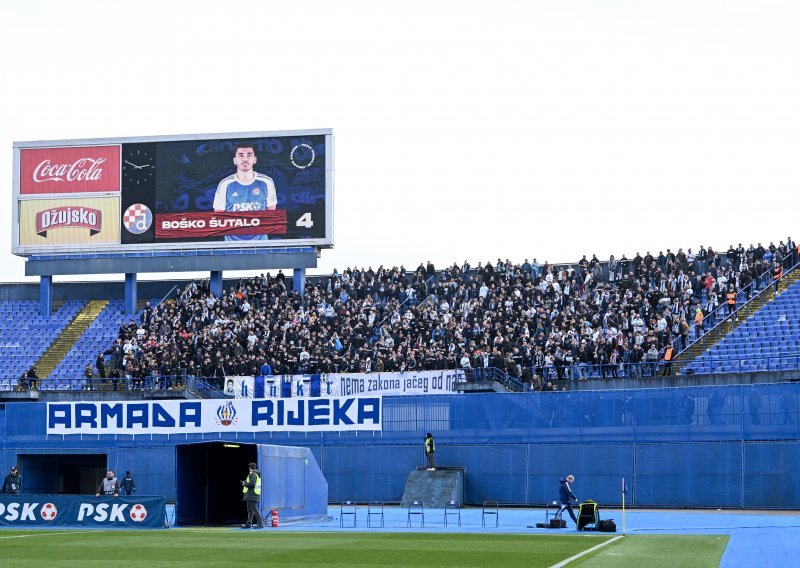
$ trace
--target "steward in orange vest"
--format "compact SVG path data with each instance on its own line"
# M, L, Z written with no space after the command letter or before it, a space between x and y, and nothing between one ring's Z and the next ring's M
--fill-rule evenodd
M778 294L779 288L779 282L783 275L783 268L782 264L778 261L776 261L772 269L772 275L775 286L775 293Z
M665 363L663 371L663 376L671 375L672 367L672 361L674 353L673 347L671 344L666 347L664 354L663 359Z

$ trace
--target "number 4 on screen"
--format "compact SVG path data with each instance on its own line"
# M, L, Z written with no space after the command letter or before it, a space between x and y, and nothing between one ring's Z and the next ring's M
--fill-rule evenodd
M296 222L296 226L301 227L309 228L313 227L314 223L312 220L311 213L307 212L302 215Z

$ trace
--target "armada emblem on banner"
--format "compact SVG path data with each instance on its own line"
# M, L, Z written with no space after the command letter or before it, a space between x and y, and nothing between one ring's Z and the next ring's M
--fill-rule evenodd
M137 203L132 205L126 209L122 217L123 224L128 231L133 234L142 234L148 230L152 224L153 220L153 215L150 209L144 204Z
M230 426L234 424L239 420L236 417L237 413L232 402L230 401L219 406L216 413L218 423L223 426Z

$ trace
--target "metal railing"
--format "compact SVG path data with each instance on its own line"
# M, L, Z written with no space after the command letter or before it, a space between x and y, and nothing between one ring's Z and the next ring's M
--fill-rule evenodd
M748 311L751 304L756 300L761 298L777 285L784 281L796 270L800 267L800 261L788 269L778 281L769 282L754 295L748 299L746 303L737 306L735 310L731 312L726 304L721 304L711 313L723 317L718 317L714 320L714 324L711 328L699 335L694 324L690 326L689 334L694 333L696 339L689 343L686 348L679 352L676 357L688 352L692 347L705 338L707 340L710 333L712 338L716 333L716 341L721 340L728 332L722 334L722 327L724 323L738 317L744 313L749 317L753 312ZM769 275L769 270L763 274ZM750 285L756 285L755 281ZM675 338L673 345L677 340Z
M178 287L178 285L176 284L158 301L154 307L159 307Z
M733 373L756 372L769 372L789 370L800 370L800 352L794 351L786 354L757 355L753 354L746 356L716 357L702 356L692 361L684 367L683 374L687 374L685 370L690 369L695 373Z
M233 398L233 396L225 393L222 389L219 377L208 378L189 376L186 377L187 390L199 398L204 399Z
M493 367L487 367L485 368L470 368L464 369L465 377L466 382L474 383L487 382L496 382L502 385L512 392L521 392L526 390L527 386L518 378L512 376L503 370Z
M662 376L672 376L675 362L659 360L634 363L604 364L581 363L566 365L554 365L531 369L532 377L539 376L545 381L561 381L623 378L650 378ZM700 361L696 360L685 366L682 374L687 374L685 369L694 369L689 373L736 373L766 371L800 370L800 352L742 357L738 356L709 358L704 358ZM531 385L511 376L498 368L468 369L465 375L467 382L487 382L495 381L516 392L531 390Z
M531 368L531 382L537 376L546 381L556 381L613 378L633 378L652 377L665 374L671 374L672 365L668 362L660 360L652 362L610 364L600 364L580 363L565 365L552 365L539 368ZM465 369L465 377L467 382L488 382L495 381L505 386L510 390L516 392L531 390L531 384L519 378L513 377L501 369L493 368Z
M151 376L141 378L0 379L0 391L120 392L177 393L187 391L200 398L211 399L233 398L222 389L223 377ZM602 364L582 363L531 368L531 382L525 381L498 368L474 368L464 369L465 379L467 383L494 382L499 383L512 392L523 392L533 390L533 378L538 376L544 381L557 381L562 384L567 381L580 380L653 378L673 375L673 363L661 360L636 363ZM779 349L777 354L752 354L747 356L713 357L702 357L683 367L680 374L731 374L753 372L800 371L800 350L782 354Z
M154 249L152 245L127 245L126 250L120 251L118 245L116 250L97 251L96 246L69 246L59 247L58 250L40 251L28 257L32 260L44 261L51 260L117 259L134 258L148 258L180 255L185 256L212 256L265 254L264 244L231 247L217 243L206 243L200 244L184 243L169 249ZM317 247L296 244L290 245L279 245L274 243L269 245L269 252L276 253L313 252Z
M48 379L34 378L0 379L0 391L25 391L36 390L40 391L105 392L142 392L165 391L183 391L187 386L187 377L181 376L150 376L142 378L101 378L93 377Z

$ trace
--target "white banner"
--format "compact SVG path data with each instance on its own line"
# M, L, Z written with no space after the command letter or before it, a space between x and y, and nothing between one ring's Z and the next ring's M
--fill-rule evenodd
M139 401L47 403L47 434L188 434L211 433L262 432L380 431L382 422L382 400L380 396L367 397L335 397L276 399L175 400L144 402Z
M455 394L455 383L466 381L463 369L449 371L428 371L397 373L294 375L272 376L264 377L264 398L276 399L294 397L306 398L314 396L328 397L347 396L390 396ZM259 379L253 377L228 377L226 380L225 393L239 398L248 398L257 397L255 384ZM319 379L319 396L311 385Z
M327 381L322 383L322 396L373 396L377 394L386 396L454 394L455 383L465 381L463 370L452 370L448 371L428 371L397 373L343 374L332 374L326 375Z
M231 395L237 398L251 398L255 395L253 394L254 384L254 376L233 376L225 378L224 394Z

